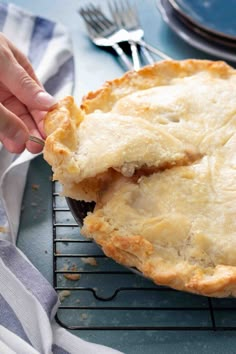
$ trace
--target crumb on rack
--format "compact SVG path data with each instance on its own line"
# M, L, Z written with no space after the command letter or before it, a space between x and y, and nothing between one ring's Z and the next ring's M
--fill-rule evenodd
M86 320L88 318L88 314L84 313L82 313L80 317L81 317L82 320Z
M96 259L93 257L81 257L81 261L85 263L86 264L88 264L92 266L96 266L98 265Z
M67 264L63 264L63 267L59 270L62 271L67 271L69 269L69 265Z
M68 290L63 290L58 293L60 301L64 301L65 298L71 295L71 292Z
M76 281L80 279L81 275L79 274L65 273L67 274L63 274L63 276L67 279L72 281Z
M79 274L70 273L67 273L63 274L64 277L65 278L72 281L76 281L80 279L81 275ZM78 270L77 265L75 264L73 264L69 269L68 265L64 265L63 270L67 270L68 272L68 270L73 272L77 272Z
M32 184L32 190L38 190L40 186L39 184Z

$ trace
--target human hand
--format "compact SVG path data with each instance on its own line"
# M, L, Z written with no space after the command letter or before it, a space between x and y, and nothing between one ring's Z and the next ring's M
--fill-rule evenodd
M33 153L38 153L43 149L40 145L28 140L29 135L33 135L38 137L45 138L43 123L43 119L45 114L52 105L56 103L55 99L46 92L38 80L28 59L2 34L0 34L0 121L0 140L8 151L16 153L20 153L26 148Z

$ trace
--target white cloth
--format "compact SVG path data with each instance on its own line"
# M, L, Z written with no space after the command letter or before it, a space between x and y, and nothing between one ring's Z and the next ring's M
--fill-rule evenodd
M26 151L18 156L9 153L0 145L0 191L1 195L0 218L0 354L47 354L51 353L60 354L114 354L119 352L107 347L87 342L71 334L57 324L54 319L58 306L58 296L52 287L42 275L30 262L15 245L19 223L22 198L30 160L35 156ZM0 29L31 61L38 77L48 91L57 98L59 98L72 93L74 78L74 68L72 44L67 29L60 24L33 15L11 4L7 5L0 3Z

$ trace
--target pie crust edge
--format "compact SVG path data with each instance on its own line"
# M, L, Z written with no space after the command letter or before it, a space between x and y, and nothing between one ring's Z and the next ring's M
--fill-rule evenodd
M66 166L73 182L73 177L79 171L70 159L76 145L76 132L85 114L92 112L96 109L108 110L117 99L121 91L131 93L138 89L143 89L158 85L168 84L171 79L197 72L205 69L212 74L224 77L228 75L235 74L235 70L223 62L216 62L190 59L182 61L164 61L144 68L137 72L128 72L122 78L107 82L102 88L85 96L80 107L76 106L72 97L68 97L58 103L47 115L45 121L45 129L48 136L44 151L45 158L56 172L54 178L67 183L67 175L64 180L63 173L60 169L60 165ZM94 215L92 215L85 221L84 234L89 237L96 229L95 241L101 245L106 255L127 266L136 266L146 276L152 279L155 283L170 286L176 289L216 297L236 296L236 269L232 266L217 265L209 275L197 266L186 264L179 265L173 272L173 264L168 271L168 265L160 260L154 265L150 264L148 258L152 251L152 244L141 236L124 237L116 233L112 234L109 226ZM73 197L78 193L75 186L70 196ZM138 254L136 258L130 255L129 250ZM195 275L189 277L190 273Z

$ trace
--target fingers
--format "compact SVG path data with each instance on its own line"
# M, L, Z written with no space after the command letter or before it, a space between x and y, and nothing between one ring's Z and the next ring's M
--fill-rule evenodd
M0 78L4 84L14 96L15 96L30 109L47 110L56 102L54 98L44 91L42 87L38 85L36 81L31 78L28 73L24 70L22 66L15 61L11 65L3 66L1 71Z
M11 42L0 33L0 111L0 140L10 152L21 153L25 147L31 152L36 153L42 150L41 146L28 140L29 134L39 137L44 137L43 119L47 110L56 103L55 99L45 91L37 78L29 61Z
M29 115L31 119L29 122L29 127L27 122L24 123L28 126L30 132L31 134L31 123L35 124L34 125L34 128L37 127L39 138L41 134L41 137L46 138L44 130L44 118L47 112L48 111L44 111L34 110L29 111L26 106L15 97L9 91L4 85L0 83L0 101L4 107L5 107L19 117L19 118L27 112Z
M32 153L38 153L42 150L42 146L36 143L32 142L28 140L29 132L24 123L18 117L1 105L0 106L0 140L8 151L14 153L20 153L24 151L25 147ZM32 129L30 133L35 136L41 137L37 129Z
M44 147L40 144L33 142L28 139L26 142L25 147L26 145L27 150L34 154L41 152L43 148ZM30 133L30 135L37 137L41 139L42 139L42 136L39 134L38 129L34 128L32 128L29 133ZM26 115L27 119L29 118L29 115Z
M41 135L45 140L46 136L44 128L44 120L45 116L47 113L47 111L43 111L33 110L30 112L33 118L36 123L38 129Z
M0 35L0 65L1 69L0 74L0 81L4 83L8 90L30 109L47 110L54 104L56 103L54 98L46 92L44 90L42 86L40 85L31 65L24 55L12 44L2 35Z
M12 43L6 38L8 45L12 52L16 60L24 69L29 75L38 85L42 87L42 85L38 79L30 62L26 56Z
M0 140L8 151L15 153L19 153L23 151L25 147L25 144L28 139L29 132L25 125L16 115L8 110L0 103Z
M28 133L37 137L42 138L41 134L39 132L35 122L29 111L27 110L26 106L21 103L16 97L12 96L11 96L6 99L3 102L4 107L9 111L10 111L18 117L24 124L27 127ZM43 147L39 145L30 141L26 141L26 147L29 151L33 153L37 153L41 151ZM28 140L28 136L27 134L27 138Z

